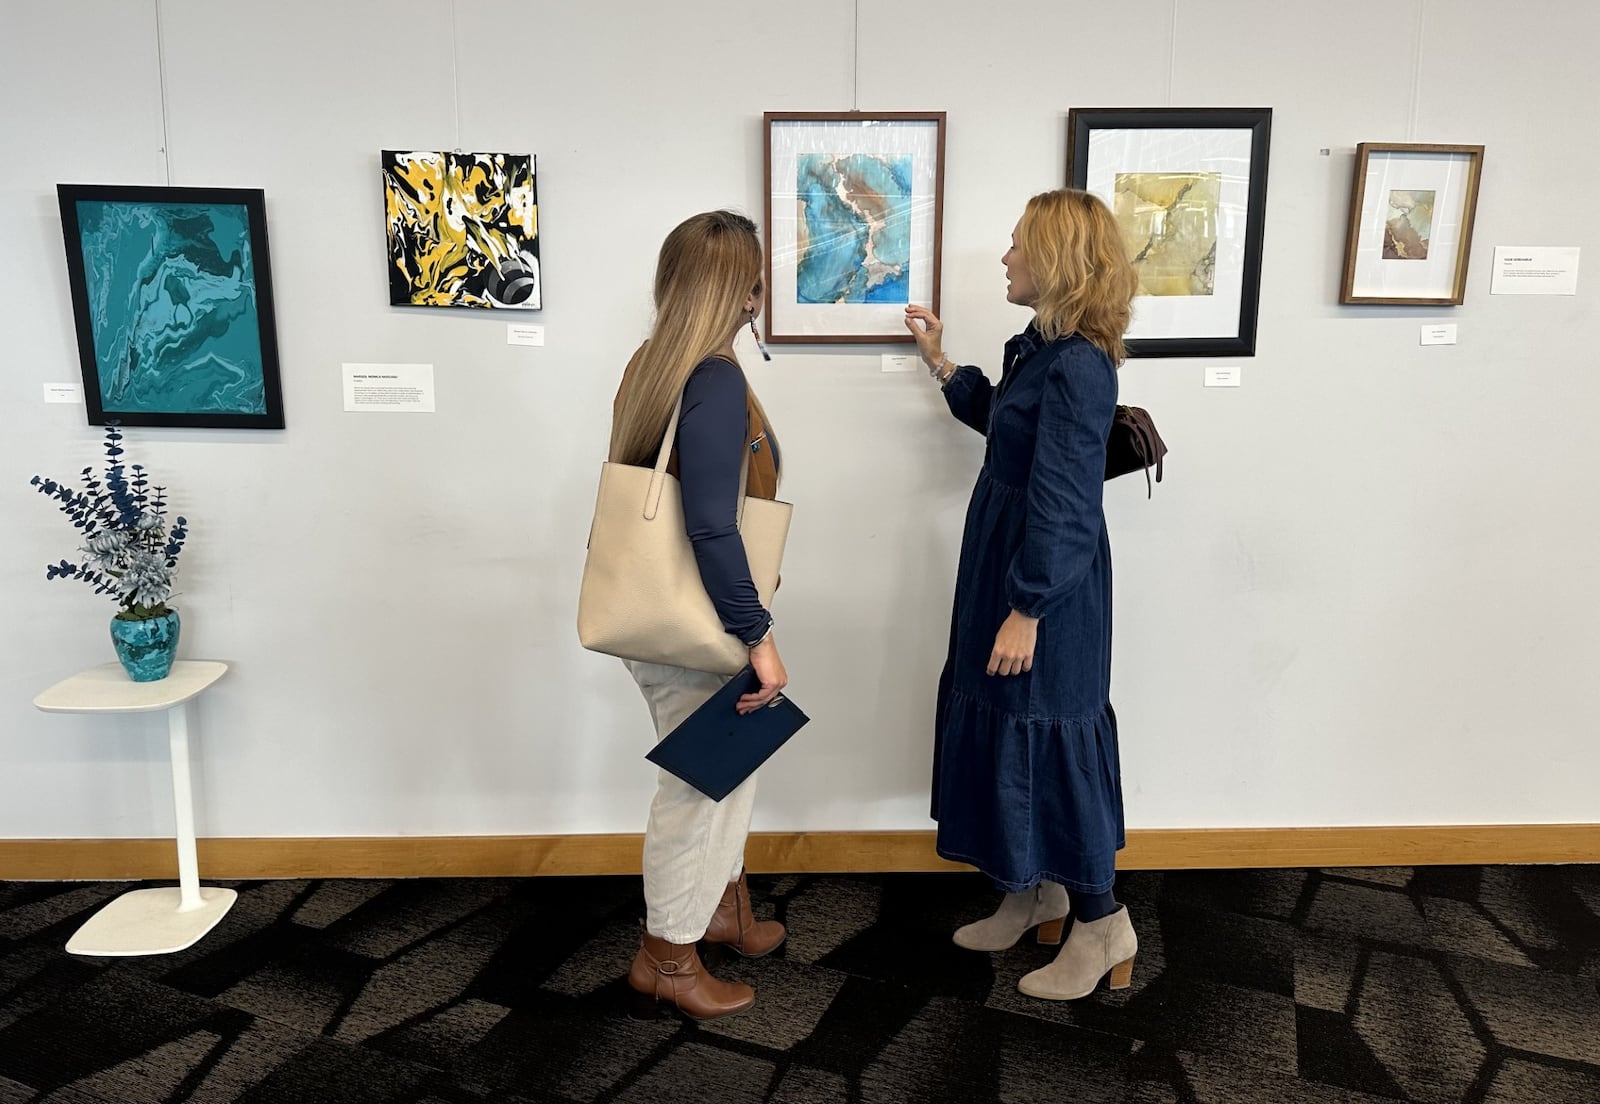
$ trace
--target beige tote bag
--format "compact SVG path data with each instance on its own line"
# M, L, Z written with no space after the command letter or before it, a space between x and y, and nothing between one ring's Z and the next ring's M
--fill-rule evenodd
M666 471L682 407L681 393L666 430L654 469L608 462L603 465L579 598L578 633L584 648L618 657L730 675L748 665L748 649L740 639L725 630L704 587L686 527L679 481ZM739 485L739 526L753 580L762 604L770 610L792 515L791 504L745 496L750 458L747 452Z

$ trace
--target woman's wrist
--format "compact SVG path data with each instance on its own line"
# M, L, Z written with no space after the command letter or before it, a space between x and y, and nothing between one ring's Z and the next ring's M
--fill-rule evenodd
M928 365L930 375L933 379L942 384L947 382L955 372L956 366L949 360L948 355L941 352L936 360Z
M766 628L759 638L751 642L747 642L747 648L752 652L770 642L772 638L774 624L770 619Z

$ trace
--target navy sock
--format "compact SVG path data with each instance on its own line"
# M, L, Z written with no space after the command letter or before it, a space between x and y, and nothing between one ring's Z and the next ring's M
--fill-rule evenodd
M1114 890L1109 890L1099 893L1087 893L1068 888L1071 916L1075 921L1092 922L1113 914L1120 907L1115 899Z

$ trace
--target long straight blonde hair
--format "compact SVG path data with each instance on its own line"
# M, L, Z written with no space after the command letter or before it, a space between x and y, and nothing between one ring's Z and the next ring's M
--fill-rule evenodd
M1076 332L1103 350L1115 365L1126 359L1124 336L1131 319L1131 301L1138 287L1138 275L1129 259L1120 228L1105 203L1085 190L1062 189L1036 195L1029 200L1017 229L1017 241L1038 293L1034 306L1041 335L1049 342Z
M612 426L609 455L612 462L635 465L653 464L678 397L697 364L725 347L746 317L745 302L761 283L762 254L756 226L750 219L733 211L721 210L696 215L679 224L666 238L660 250L654 284L655 322L651 335L632 356L625 371ZM753 403L769 434L773 433L758 399Z

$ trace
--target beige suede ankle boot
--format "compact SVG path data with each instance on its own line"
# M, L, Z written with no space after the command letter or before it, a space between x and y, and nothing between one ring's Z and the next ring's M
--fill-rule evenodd
M1073 1000L1088 996L1097 988L1101 979L1110 973L1110 989L1125 989L1131 984L1131 975L1138 944L1127 908L1121 905L1115 913L1091 922L1075 921L1060 952L1050 965L1025 975L1018 984L1019 991L1026 995L1049 1000Z
M1061 941L1064 919L1070 911L1066 889L1058 883L1042 881L1033 888L1019 893L1006 894L995 915L957 929L953 936L955 944L970 950L989 952L1001 951L1013 947L1028 929L1038 926L1038 943L1054 946Z

